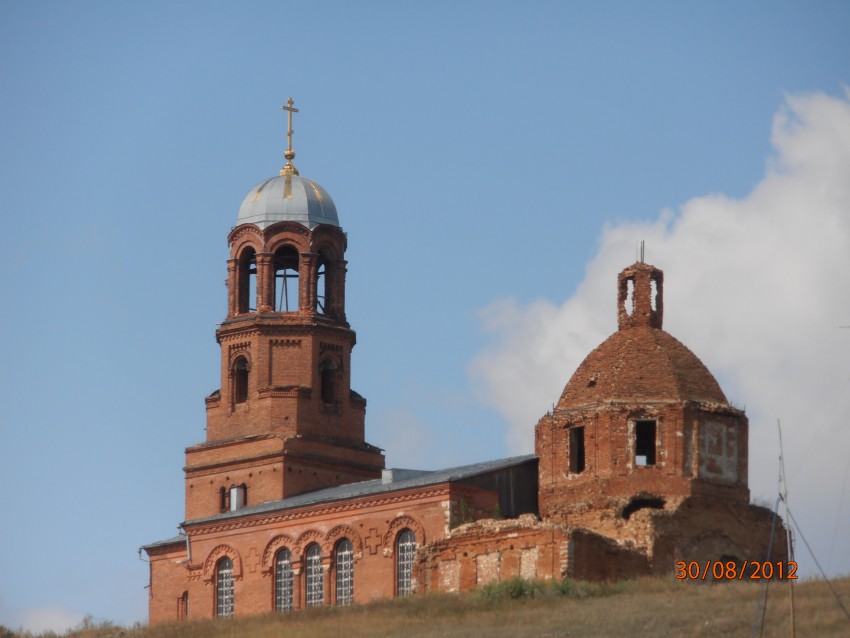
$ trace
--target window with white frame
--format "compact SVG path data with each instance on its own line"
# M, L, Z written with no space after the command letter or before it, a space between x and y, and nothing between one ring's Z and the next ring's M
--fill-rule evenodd
M229 557L224 557L218 563L216 569L216 616L221 617L228 617L233 615L234 611L234 592L233 563Z
M319 545L313 544L308 547L305 556L306 601L305 599L306 607L315 607L322 606L324 602L323 573L321 562L321 551Z
M292 610L293 598L293 575L291 563L291 553L289 549L282 549L276 554L275 567L275 610L281 612Z
M335 600L335 604L341 606L350 605L353 601L353 570L354 555L352 542L347 538L342 540L336 545L335 558L336 585Z
M397 563L396 576L397 580L396 585L397 596L401 597L409 595L413 593L413 581L412 576L414 559L416 554L417 546L415 535L411 530L405 529L398 534L396 546L396 555Z

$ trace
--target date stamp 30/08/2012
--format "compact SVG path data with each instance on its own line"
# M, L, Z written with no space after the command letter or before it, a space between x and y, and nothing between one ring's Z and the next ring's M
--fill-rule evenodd
M797 561L745 561L741 562L708 560L703 562L693 561L676 561L676 578L680 580L759 580L766 579L797 580Z

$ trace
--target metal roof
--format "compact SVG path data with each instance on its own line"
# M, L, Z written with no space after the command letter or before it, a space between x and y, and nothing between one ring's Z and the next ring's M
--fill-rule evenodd
M145 550L157 547L166 546L174 544L181 543L185 544L186 540L186 534L181 533L168 539L157 541L143 546L139 549L145 549Z
M405 476L410 477L385 483L380 479L376 479L327 488L279 500L262 503L208 517L186 521L183 525L191 525L231 519L241 517L302 507L323 503L367 496L395 491L458 481L505 468L526 463L536 459L536 455L524 455L433 471L393 470L395 476Z
M339 222L334 202L326 190L314 181L295 174L287 174L270 178L258 184L248 192L239 209L237 225L251 223L262 229L281 221L295 221L311 229L321 224L326 224L339 227Z

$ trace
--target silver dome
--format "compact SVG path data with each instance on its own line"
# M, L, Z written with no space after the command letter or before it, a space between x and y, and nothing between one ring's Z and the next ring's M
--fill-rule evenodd
M262 229L281 221L296 221L311 230L322 223L339 227L339 222L334 202L324 188L311 180L296 174L285 174L265 180L250 190L240 206L236 225L251 223Z

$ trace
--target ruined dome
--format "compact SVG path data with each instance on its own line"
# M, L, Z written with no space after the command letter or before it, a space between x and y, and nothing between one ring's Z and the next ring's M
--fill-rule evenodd
M609 402L674 401L694 401L727 404L726 398L715 378L697 356L683 344L661 328L663 309L663 273L658 268L639 262L621 272L618 279L618 317L619 329L586 357L568 382L558 402L558 409L567 409Z
M251 223L263 229L275 223L283 221L295 221L311 229L321 224L326 224L339 227L339 222L334 202L325 189L314 181L300 176L297 172L284 170L281 175L264 180L249 191L239 208L237 225Z

